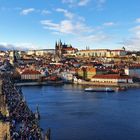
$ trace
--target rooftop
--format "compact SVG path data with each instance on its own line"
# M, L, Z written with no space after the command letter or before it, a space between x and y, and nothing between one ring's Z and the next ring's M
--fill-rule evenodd
M41 74L39 71L35 70L26 69L20 74L24 75L22 74L31 74L29 75Z
M93 76L93 78L104 79L129 79L130 77L126 75L114 74L104 74L102 75L97 75Z

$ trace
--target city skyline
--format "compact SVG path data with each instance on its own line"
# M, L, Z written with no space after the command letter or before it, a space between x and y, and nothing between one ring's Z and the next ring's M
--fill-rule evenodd
M136 50L140 49L140 25L139 6L140 2L139 0L129 1L125 0L121 1L121 0L116 1L110 0L52 0L51 2L48 0L35 0L21 0L23 1L13 0L11 1L1 0L0 7L0 47L14 47L34 49L51 49L55 47L55 42L60 39L64 42L70 44L74 47L81 49L85 49L87 45L91 49L98 49L103 48L112 49L121 48L125 45L126 49Z

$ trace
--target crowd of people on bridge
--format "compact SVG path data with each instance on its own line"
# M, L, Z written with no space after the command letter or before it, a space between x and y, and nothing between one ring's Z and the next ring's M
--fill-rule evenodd
M26 102L23 97L22 92L18 91L15 87L13 83L9 80L8 79L4 79L3 81L2 88L3 94L4 94L6 98L5 99L9 114L8 113L6 117L5 116L1 116L1 113L0 116L5 118L7 119L6 120L10 122L10 134L11 140L19 140L17 139L24 140L42 140L43 138L42 130L40 129L38 121L39 121L39 116L38 112L34 113L29 109L26 103Z

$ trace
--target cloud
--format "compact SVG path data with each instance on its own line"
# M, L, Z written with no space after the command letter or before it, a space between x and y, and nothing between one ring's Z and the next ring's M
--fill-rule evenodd
M0 50L2 50L13 49L14 45L5 43L0 43Z
M106 2L106 0L99 0L95 1L97 2L97 9L99 10L103 10L104 5Z
M50 20L42 20L41 23L44 27L46 29L53 30L53 33L55 30L55 32L67 34L80 34L90 32L92 31L92 28L88 27L83 23L77 21L67 20L63 20L58 23L55 23Z
M139 50L140 52L140 25L136 26L131 29L130 30L132 34L132 36L124 40L123 43L127 48L127 49L132 50Z
M82 43L83 44L88 44L99 43L107 41L111 39L111 36L106 34L102 31L101 32L102 28L95 28L88 26L83 22L85 21L68 20L63 20L58 23L54 23L53 21L49 20L42 20L41 23L45 29L51 30L52 32L52 34L57 35L63 35L61 36L69 35L69 37L73 40L71 41L77 40L77 41Z
M72 4L76 3L76 0L62 0L62 3L65 3Z
M42 10L41 13L45 15L47 15L51 13L51 11L47 10Z
M106 26L110 26L108 27L112 26L117 25L113 22L107 22L102 25Z
M104 8L104 6L107 0L60 0L63 1L61 2L66 4L70 7L82 7L86 6L90 4L92 7L92 9L101 10L105 9Z
M21 15L27 15L35 11L35 9L33 8L27 8L29 9L25 9L21 11Z
M133 33L134 33L136 37L140 38L140 25L137 26L131 29Z
M106 1L107 0L97 0L97 3L100 5L104 4Z
M23 50L32 49L36 49L39 48L35 45L31 43L12 43L14 44L10 43L0 42L0 50Z
M72 13L65 9L59 8L57 8L56 11L58 12L62 12L64 14L65 18L65 19L58 22L54 22L53 20L43 20L39 22L43 25L44 30L45 29L50 30L53 35L58 35L65 36L66 34L70 38L74 40L78 40L80 42L86 42L87 44L91 44L99 42L104 42L111 39L111 36L103 32L104 28L104 26L112 26L116 24L113 22L107 22L100 26L95 27L89 26L86 24L86 20L84 18ZM71 2L73 2L72 0Z
M57 31L59 27L59 24L55 23L54 23L50 20L42 20L41 23L44 27L44 28L52 30L56 30Z
M65 9L59 8L57 8L56 11L59 12L60 12L64 13L65 17L70 18L68 19L72 19L74 16L74 14Z
M88 44L92 44L95 42L104 42L111 39L111 36L105 33L104 33L103 29L104 31L105 26L112 26L116 24L113 22L107 22L100 26L93 27L86 24L86 20L78 15L69 11L69 10L61 8L58 8L54 10L63 14L64 14L65 19L56 22L55 20L41 20L40 23L42 24L43 28L51 32L52 34L57 36L60 35L64 37L66 37L66 36L73 40L77 40L84 43L84 42ZM62 0L63 3L66 3L72 5L81 6L79 5L83 6L87 4L93 0L90 0ZM101 5L105 3L107 1L103 0L94 0L93 1L96 5L97 7L97 2ZM80 5L77 4L81 3L80 4Z
M27 8L29 9L24 9L19 13L22 15L27 15L33 12L35 12L43 15L47 15L51 13L51 11L44 9L43 10L41 9Z
M137 18L136 21L136 23L140 23L140 18Z
M60 8L57 8L56 11L64 14L64 16L70 20L75 20L81 22L85 22L85 18L81 16L79 16L73 13L68 11L68 10Z
M15 46L21 49L23 48L26 49L37 49L39 47L35 44L31 43L15 43Z
M70 5L68 6L85 6L92 0L62 0L62 3L66 3Z
M54 33L56 34L60 33L67 34L75 34L75 35L79 34L90 33L94 31L94 28L86 25L85 23L85 19L82 17L73 13L72 13L65 9L61 8L58 8L54 10L56 11L64 14L65 18L62 20L58 22L54 22L51 20L43 20L39 22L43 25L43 27L46 29L50 30Z
M90 1L91 0L80 0L78 4L79 6L83 6L87 5Z
M140 51L140 38L134 37L133 38L129 38L124 40L121 44L122 44L129 50L135 50Z
M86 42L85 41L89 43L97 43L109 40L112 38L110 36L105 34L106 33L95 33L97 34L93 34L86 36L81 36L77 39L80 41Z

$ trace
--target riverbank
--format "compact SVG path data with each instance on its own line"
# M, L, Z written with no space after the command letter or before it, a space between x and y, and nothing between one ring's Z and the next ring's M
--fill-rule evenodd
M101 83L98 82L94 83L96 82L85 81L81 81L83 82L76 83L74 84L81 85L91 86L95 86L108 87L119 87L132 88L140 88L140 83L103 83L99 82Z
M67 83L66 81L66 83L62 81L53 81L37 82L24 82L20 81L22 82L15 82L14 85L17 86L46 86L44 85L49 86L59 86L65 84L73 84L77 85L92 86L103 87L107 87L122 88L140 88L140 83L104 83L98 82L84 81L76 83Z
M15 82L14 85L17 86L42 86L47 85L45 86L53 85L57 85L55 86L59 85L63 85L65 83L62 81L50 81L38 82L34 81L36 82L24 82L20 81L22 82Z

